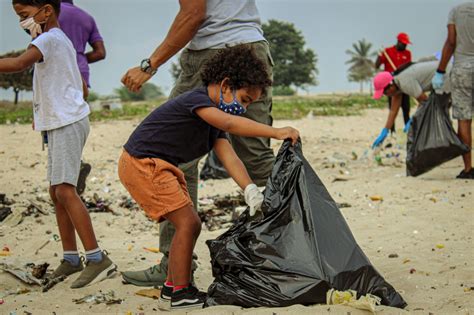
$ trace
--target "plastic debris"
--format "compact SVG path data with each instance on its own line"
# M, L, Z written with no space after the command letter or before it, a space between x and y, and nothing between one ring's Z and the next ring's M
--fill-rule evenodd
M442 249L446 246L442 244L438 244L437 243L436 248L441 249Z
M380 297L371 294L367 294L357 299L357 291L353 290L339 291L332 289L327 292L326 303L329 305L344 305L367 311L374 313L376 312L376 306L380 305L381 299Z
M2 293L1 295L0 293L1 298L4 299L6 297L14 295L18 295L25 294L31 292L30 289L26 288L19 288L15 290L10 290Z
M47 273L47 269L49 264L45 263L37 265L33 263L29 263L21 267L3 263L0 264L0 269L14 276L23 282L27 284L34 285L38 285L42 287L43 292L47 291L55 285L60 282L64 281L66 278L65 276L56 278L50 278Z
M383 201L383 199L384 201L383 196L377 195L372 195L374 196L370 196L370 199L373 201Z
M143 247L144 250L152 253L160 253L160 249L156 247Z
M136 292L135 295L142 296L155 299L159 299L160 297L161 290L157 289L143 289Z
M48 245L51 241L59 242L60 240L60 239L59 235L55 234L52 234L54 235L45 242L35 251L35 255L37 255L41 249L42 249Z
M99 304L103 303L107 305L118 304L120 304L125 300L118 298L115 297L115 291L111 290L107 292L98 291L100 292L96 294L87 295L79 299L73 299L73 302L77 304L90 303Z
M94 213L92 212L103 213L111 213L115 215L117 215L114 211L110 206L111 203L107 200L102 198L96 193L94 193L93 198L89 198L83 199L83 201L85 205L89 212Z

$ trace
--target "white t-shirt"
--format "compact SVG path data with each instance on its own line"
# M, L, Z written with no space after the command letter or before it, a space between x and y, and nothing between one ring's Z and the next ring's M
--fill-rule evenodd
M80 120L89 115L90 111L88 104L83 100L83 89L82 78L77 63L76 56L76 52L71 42L65 34L58 28L53 28L34 39L31 44L38 48L41 52L43 56L43 60L35 64L33 80L33 110L34 114L35 130L40 131L56 129L71 124Z

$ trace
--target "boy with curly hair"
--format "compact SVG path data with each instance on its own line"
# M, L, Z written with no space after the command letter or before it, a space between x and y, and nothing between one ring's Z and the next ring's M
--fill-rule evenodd
M161 301L170 303L171 309L176 309L202 306L206 296L190 284L190 277L193 248L201 230L201 222L196 212L187 190L183 172L178 168L179 164L188 162L206 154L213 149L229 174L243 190L252 215L259 209L263 201L263 196L250 178L242 162L236 154L228 140L226 133L249 137L264 137L282 140L289 138L295 143L299 137L298 131L290 127L276 128L241 117L251 103L260 98L265 88L271 85L265 65L249 46L242 45L223 50L210 60L202 74L203 87L190 91L170 100L152 112L134 131L125 145L119 163L119 177L124 186L144 210L149 217L158 221L167 220L172 223L176 230L170 250L167 279L161 293Z
M78 278L72 283L71 288L80 288L111 276L118 269L98 246L88 211L75 190L78 180L82 151L89 133L89 105L83 100L88 91L81 77L76 60L76 53L71 42L59 28L58 19L60 11L60 0L12 0L13 7L20 19L20 25L33 39L27 50L21 55L15 58L0 59L0 72L21 72L34 64L33 95L34 129L47 134L48 144L48 179L50 183L49 192L55 207L58 226L64 253L60 266L53 272L53 277L66 276L81 272ZM78 253L76 241L76 232L78 233L86 252L86 264L85 269Z

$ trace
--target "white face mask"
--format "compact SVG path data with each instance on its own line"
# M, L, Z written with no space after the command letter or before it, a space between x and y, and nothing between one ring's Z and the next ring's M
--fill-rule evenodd
M22 21L20 21L20 27L24 29L27 33L31 35L34 40L37 36L38 36L43 33L43 30L41 24L45 24L46 22L40 24L36 22L34 18L43 8L42 8L40 9L39 9L37 13L36 13L32 16Z

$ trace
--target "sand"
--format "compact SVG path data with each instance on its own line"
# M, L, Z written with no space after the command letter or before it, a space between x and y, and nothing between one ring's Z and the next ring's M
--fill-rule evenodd
M387 112L383 110L368 110L362 116L346 117L312 117L294 121L275 121L276 126L292 125L301 131L305 155L336 201L352 205L341 209L357 241L378 271L403 295L408 304L407 313L432 314L474 313L474 292L467 289L474 286L474 252L473 241L474 219L474 182L454 179L463 167L460 157L418 178L406 178L404 163L385 157L382 162L389 165L379 166L374 162L369 147L379 132ZM118 179L116 169L121 147L137 124L137 120L92 123L91 133L84 154L85 160L93 165L85 196L91 196L94 192L113 201L113 208L121 215L115 216L109 213L92 213L92 217L100 246L108 251L120 270L139 270L150 266L161 258L161 254L146 252L143 247L158 247L158 229L156 224L147 220L142 212L134 212L118 207L119 197L127 194ZM71 278L46 293L39 292L37 287L30 287L31 293L5 297L0 309L1 314L30 312L37 314L55 312L59 314L88 313L149 313L157 309L157 301L134 295L141 288L122 284L118 275L112 279L78 290L69 289ZM0 126L0 192L17 201L17 206L37 197L48 198L45 178L47 154L41 151L41 137L25 125ZM58 264L61 253L60 243L51 242L35 256L35 250L51 236L48 232L57 233L54 215L26 217L22 223L13 227L0 223L0 245L10 247L10 257L0 257L0 262L35 263L49 262L53 268ZM198 314L367 314L349 307L320 305L308 307L298 306L275 309L246 309L226 306L191 312ZM204 228L195 250L200 258L196 282L201 289L206 289L212 280L209 252L203 241L219 236L224 230L209 232ZM125 299L121 305L74 304L72 300L100 291L114 290L117 297ZM201 184L200 197L237 192L237 187L231 180L205 181ZM0 292L28 287L9 275L0 272ZM399 131L392 150L385 150L384 154L392 152L400 154L403 161L405 136ZM382 314L400 314L406 311L380 306L377 311ZM373 201L369 198L375 195L383 196L383 201ZM276 151L282 142L275 141L271 143Z

